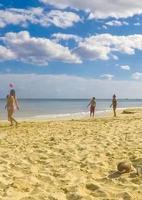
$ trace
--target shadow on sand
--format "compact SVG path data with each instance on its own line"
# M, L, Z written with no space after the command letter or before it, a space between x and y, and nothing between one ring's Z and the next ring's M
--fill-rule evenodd
M112 173L108 175L108 178L112 179L119 178L121 175L122 174L117 171L114 172L112 172Z

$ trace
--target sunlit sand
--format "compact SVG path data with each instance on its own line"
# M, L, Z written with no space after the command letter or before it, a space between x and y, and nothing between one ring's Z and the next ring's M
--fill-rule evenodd
M133 109L115 118L110 116L106 117L101 117L94 119L78 119L46 121L33 122L21 121L18 127L9 127L7 123L3 122L0 126L0 199L5 200L64 200L105 200L109 199L118 200L128 199L142 200L142 184L141 171L138 175L135 168L142 165L142 109ZM117 164L122 161L126 161L131 162L133 167L130 173L119 174L117 171Z

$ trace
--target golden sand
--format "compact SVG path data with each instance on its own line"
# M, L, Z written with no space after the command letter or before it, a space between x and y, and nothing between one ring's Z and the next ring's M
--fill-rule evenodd
M9 127L7 123L0 124L0 200L132 200L142 200L142 181L141 170L138 175L134 169L129 173L121 174L117 173L117 166L119 162L124 161L131 162L134 167L142 167L142 110L138 109L130 112L125 112L125 114L121 114L116 118L109 117L93 119L89 119L37 122L21 122L19 127Z

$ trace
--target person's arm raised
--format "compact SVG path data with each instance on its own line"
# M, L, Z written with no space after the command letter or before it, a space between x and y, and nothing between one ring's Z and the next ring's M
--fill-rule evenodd
M91 100L87 106L88 108L90 106L91 102Z

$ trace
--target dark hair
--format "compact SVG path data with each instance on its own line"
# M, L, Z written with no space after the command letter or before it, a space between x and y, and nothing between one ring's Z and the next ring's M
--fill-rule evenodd
M95 99L95 97L92 98Z
M15 97L16 94L14 89L11 89L10 91L10 95Z
M114 98L117 96L114 94L113 97Z

